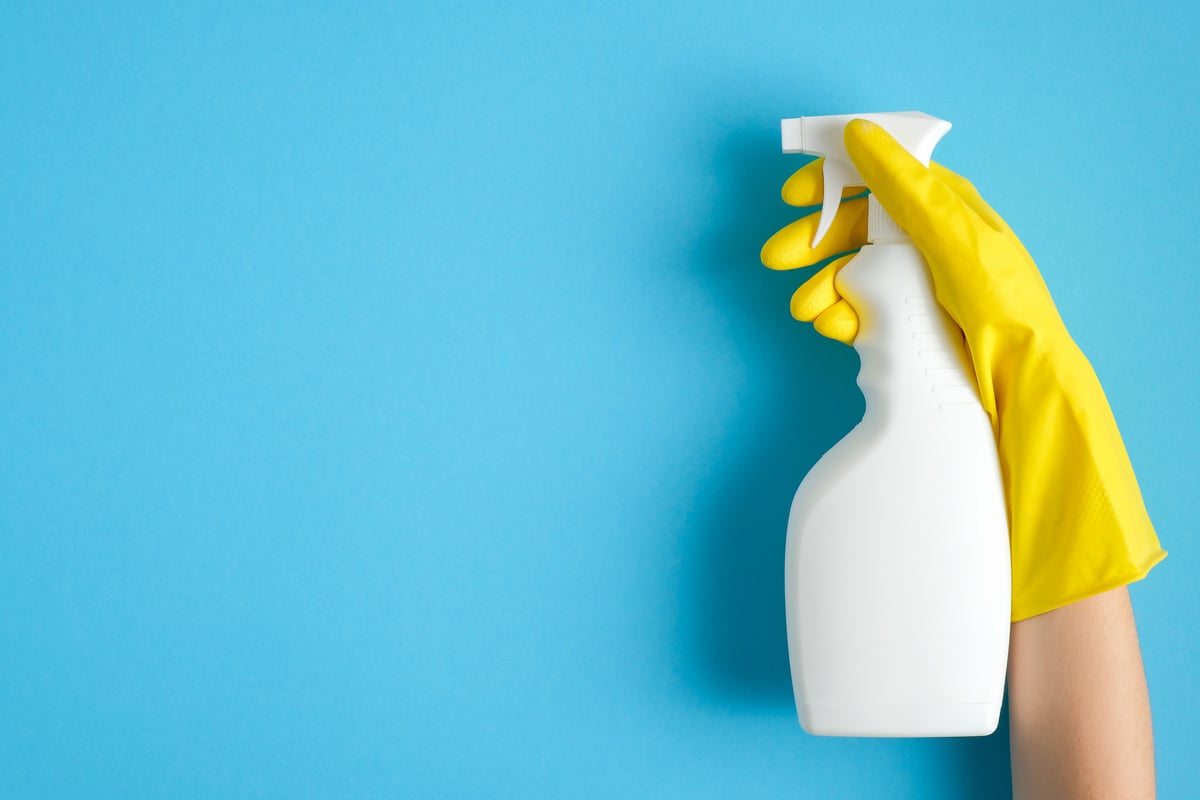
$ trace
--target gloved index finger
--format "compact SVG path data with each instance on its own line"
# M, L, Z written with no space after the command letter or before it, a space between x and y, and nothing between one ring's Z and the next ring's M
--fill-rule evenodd
M915 158L880 126L866 120L856 119L847 124L844 133L846 149L859 173L885 210L927 256L932 252L951 258L970 239L982 220L960 196L936 174Z
M824 158L819 158L794 172L784 184L781 191L782 199L789 205L799 207L814 206L822 203L823 195L823 176ZM849 186L844 188L841 198L846 199L862 193L864 188L860 186Z

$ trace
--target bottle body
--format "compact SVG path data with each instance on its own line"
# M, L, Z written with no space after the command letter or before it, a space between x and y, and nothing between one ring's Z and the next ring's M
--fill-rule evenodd
M1007 512L992 422L982 407L960 332L934 299L927 266L910 241L869 244L838 274L838 288L859 313L859 330L854 344L862 361L858 382L867 400L863 420L815 464L794 495L784 561L789 654L800 722L810 734L859 736L985 736L997 727L1007 660L1011 599Z

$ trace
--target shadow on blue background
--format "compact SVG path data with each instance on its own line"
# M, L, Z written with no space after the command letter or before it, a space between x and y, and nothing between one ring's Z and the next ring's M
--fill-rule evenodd
M738 345L760 351L777 375L770 407L747 409L723 450L727 457L713 470L724 479L724 485L706 486L701 496L711 507L704 526L709 540L701 583L709 589L697 606L697 627L713 682L731 694L753 702L786 703L791 701L782 600L782 560L787 511L800 477L861 418L864 403L855 386L857 359L849 348L827 341L790 318L787 308L790 291L812 272L773 273L756 262L764 227L774 220L782 224L798 215L779 201L779 141L755 131L729 133L713 154L710 166L720 188L713 229L698 249L702 275L729 314L741 318L730 328L754 336Z
M697 500L703 504L704 558L691 578L697 601L684 619L694 650L696 691L702 697L747 706L793 707L785 630L782 563L787 514L796 485L819 458L861 420L864 404L856 383L858 360L852 349L826 339L791 319L786 306L792 290L827 262L790 273L774 273L754 263L766 235L809 210L787 208L780 199L779 139L755 129L728 132L715 148L709 165L720 189L712 228L697 246L698 271L712 292L742 321L733 328L753 335L740 346L760 350L779 378L770 406L748 409L722 450L728 455L713 469L715 477L700 488ZM986 799L1012 797L1006 707L996 733L988 737L922 740L879 740L878 747L927 755L958 768L945 784L957 796ZM834 746L855 747L854 740L839 740ZM794 160L787 168L796 169L806 161Z

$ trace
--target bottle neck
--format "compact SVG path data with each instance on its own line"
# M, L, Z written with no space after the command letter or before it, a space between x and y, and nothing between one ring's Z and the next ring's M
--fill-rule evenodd
M867 238L869 243L893 243L898 242L907 243L912 242L910 238L887 213L873 194L868 197L868 227Z

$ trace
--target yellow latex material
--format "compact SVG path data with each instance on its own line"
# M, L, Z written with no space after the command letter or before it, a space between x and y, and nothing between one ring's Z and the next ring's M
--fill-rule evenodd
M1021 620L1137 580L1166 556L1154 531L1114 417L1094 371L1065 328L1037 267L1016 236L966 179L935 163L925 168L878 125L856 119L845 128L845 146L864 181L890 216L907 232L929 265L937 300L962 330L985 407L997 438L1009 517L1013 583L1012 620ZM844 200L833 227L815 250L810 245L818 216L815 212L780 230L762 247L762 262L772 269L797 269L865 245L866 198ZM793 317L814 323L820 334L852 344L858 329L858 315L837 290L837 273L850 257L832 261L797 290L791 301ZM806 207L821 202L821 160L799 169L782 188L785 202Z

